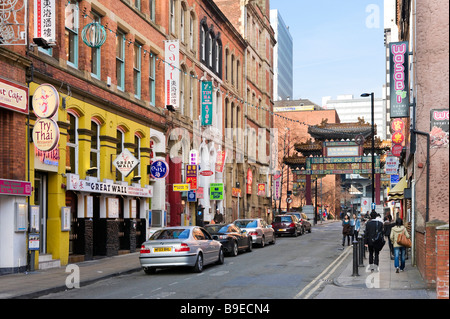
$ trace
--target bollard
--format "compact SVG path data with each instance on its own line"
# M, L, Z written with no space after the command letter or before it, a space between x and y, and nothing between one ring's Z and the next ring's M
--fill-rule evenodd
M353 272L352 276L359 276L358 271L358 241L354 240L353 243Z
M361 233L362 241L362 247L360 247L362 254L363 258L366 259L365 253L366 249L366 247L364 243L364 232Z
M359 244L359 248L358 261L359 267L364 267L363 257L364 253L364 238L359 233L358 240Z

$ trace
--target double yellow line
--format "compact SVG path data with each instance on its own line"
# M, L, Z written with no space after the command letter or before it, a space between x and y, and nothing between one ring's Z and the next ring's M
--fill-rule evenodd
M352 247L350 246L343 251L339 257L338 257L312 281L309 284L293 297L293 299L307 299L320 287L323 282L327 280L342 263L346 258L352 251Z

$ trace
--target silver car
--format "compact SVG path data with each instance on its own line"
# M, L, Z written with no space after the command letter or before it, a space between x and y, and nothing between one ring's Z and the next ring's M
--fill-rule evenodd
M275 236L273 228L269 225L261 218L250 218L248 219L236 219L233 223L243 230L245 230L252 238L253 244L257 244L263 247L268 243L275 244L276 240L276 236Z
M174 227L166 227L155 232L147 241L142 244L140 251L140 263L145 273L148 274L154 273L157 268L164 268L178 266L188 266L193 267L193 272L201 272L204 266L213 263L224 264L224 253L222 245L219 241L213 240L211 236L205 229L195 226L176 226Z

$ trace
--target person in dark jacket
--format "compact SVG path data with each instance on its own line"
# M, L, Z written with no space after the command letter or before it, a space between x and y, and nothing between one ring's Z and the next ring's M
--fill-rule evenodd
M376 269L378 269L379 261L379 253L382 248L382 244L378 241L373 241L376 237L377 233L381 233L380 237L383 241L383 223L376 219L378 214L373 210L370 215L370 220L366 223L365 234L365 243L368 247L369 251L369 262L372 273Z
M388 242L390 251L390 254L391 260L394 260L394 248L391 240L390 237L391 230L394 225L393 221L392 223L392 218L390 214L388 214L388 215L384 217L384 225L383 223L384 231L384 235L388 238Z
M350 245L350 241L351 231L352 230L349 218L350 217L346 214L343 220L342 224L343 228L342 232L343 236L342 241L342 246L346 245L345 244L345 240L347 237L347 243L348 247Z

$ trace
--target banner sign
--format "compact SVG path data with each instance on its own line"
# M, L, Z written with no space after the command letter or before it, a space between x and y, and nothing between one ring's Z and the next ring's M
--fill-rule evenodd
M333 158L320 157L310 158L306 158L306 169L302 170L296 170L292 171L298 175L318 175L341 174L372 174L372 156L364 156L360 157L356 157L342 158L341 157L342 161L329 161ZM375 173L381 173L380 164L380 156L375 156ZM340 158L334 158L335 160Z
M198 186L197 184L198 176L198 165L186 165L186 183L190 185L190 190L197 190Z
M226 151L218 151L217 153L217 157L215 167L215 171L219 173L221 173L223 172L226 156Z
M248 194L252 194L252 186L253 180L252 169L250 168L248 168L247 174L247 178L246 193Z
M263 183L259 183L258 186L258 190L257 195L260 196L265 196L266 194L266 184Z
M409 116L409 88L408 84L409 78L409 62L408 41L404 42L389 43L390 61L390 118L404 118Z
M223 200L223 194L224 196L223 189L223 183L211 183L210 186L210 200Z
M27 196L31 196L32 192L32 184L29 182L14 180L12 180L0 179L0 195L8 195Z
M165 42L165 57L166 61L165 68L165 96L166 106L169 105L173 106L175 108L179 108L179 84L180 78L179 61L180 57L179 50L179 40L169 40Z
M49 42L55 42L56 38L56 28L55 19L56 15L55 11L56 7L55 4L55 0L34 0L34 38L42 38ZM76 5L70 5L70 4L66 6L66 16L68 10L75 11L71 10L74 6L76 9ZM71 14L75 14L73 11Z
M430 135L430 139L431 148L449 147L449 109L432 109L430 119L431 119L430 124L431 130Z
M131 173L140 162L139 160L135 158L131 152L127 149L126 148L121 152L123 153L119 154L113 162L113 164L117 169L120 173L126 177Z
M393 156L389 156L386 158L385 165L385 173L389 175L393 175L398 174L398 171L399 161L398 157Z
M202 111L201 115L202 121L202 126L207 126L212 125L212 113L213 99L213 95L212 82L210 81L203 81L201 84L201 101Z
M160 160L158 160L151 163L150 170L151 178L156 179L162 179L166 178L169 172L169 168L168 164L164 161Z
M273 186L273 190L274 198L275 200L279 200L281 196L281 176L279 173L279 171L276 172L279 174L274 175Z

